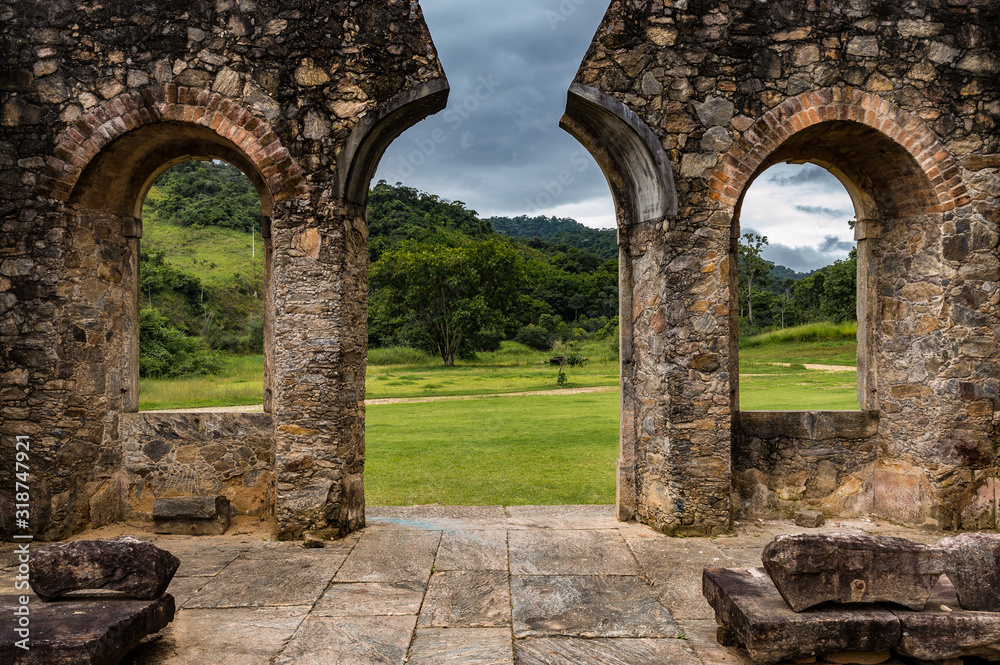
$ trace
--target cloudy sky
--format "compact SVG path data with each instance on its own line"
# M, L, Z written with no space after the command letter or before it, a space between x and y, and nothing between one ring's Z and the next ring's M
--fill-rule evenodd
M577 141L557 126L566 104L566 92L607 9L608 0L423 0L421 5L452 89L447 108L404 133L387 150L374 179L403 183L448 199L463 201L482 216L537 214L571 217L589 226L609 228L615 226L612 197L599 167ZM760 176L748 194L741 225L769 237L767 258L800 271L820 267L847 255L844 242L852 237L845 220L852 218L850 202L840 184L820 168L812 167L772 175L780 166ZM788 210L776 216L777 200L789 199ZM753 204L759 189L765 205Z

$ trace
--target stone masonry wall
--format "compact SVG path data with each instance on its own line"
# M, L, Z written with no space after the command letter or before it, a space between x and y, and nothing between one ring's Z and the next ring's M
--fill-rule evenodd
M121 468L129 494L127 517L138 517L151 520L154 499L166 497L226 495L235 514L264 516L272 514L274 497L274 431L271 414L257 413L169 413L143 412L123 415L122 434L124 458ZM99 494L93 505L100 506L104 497ZM92 513L92 524L100 525Z
M737 518L791 518L797 510L814 509L832 517L857 517L872 513L874 494L874 471L877 454L876 443L878 420L874 412L756 412L742 411L735 429L733 444L733 486Z
M853 449L856 464L872 465L872 510L891 519L940 527L995 526L1000 366L1000 262L997 254L1000 169L1000 5L986 0L947 2L940 0L888 1L614 0L573 83L606 94L635 113L653 131L673 165L678 214L655 229L620 227L621 242L634 256L630 351L635 355L622 361L635 385L635 436L623 436L623 460L634 459L636 515L664 531L709 531L725 524L730 511L747 512L746 470L772 467L798 437L746 438L732 430L729 418L738 412L732 248L739 233L739 207L747 188L770 164L809 160L834 172L854 199L859 241L859 396L863 409L878 416L874 450ZM729 471L723 459L734 448L737 505L728 504ZM631 208L628 191L613 188L619 212ZM612 183L623 178L610 159L600 160ZM616 152L621 143L607 142L596 151ZM792 471L794 455L773 468ZM773 477L759 483L771 491L778 486ZM620 171L637 168L623 157Z
M167 3L138 0L111 0L97 5L1 1L0 128L0 504L10 501L15 436L32 437L33 530L48 538L64 537L93 521L143 508L151 488L128 472L121 414L135 409L135 254L141 242L141 202L149 185L164 168L190 157L225 159L241 168L256 186L272 227L270 303L267 343L291 345L268 354L269 405L275 414L277 506L290 505L290 526L278 525L282 537L294 537L307 528L352 528L361 522L340 504L344 495L363 502L360 468L363 451L364 320L354 309L364 306L365 229L355 201L344 201L347 170L365 188L383 148L401 131L433 109L390 116L375 132L361 118L382 118L381 108L434 80L446 94L447 85L417 3L409 0L308 2L304 0L183 0ZM358 167L347 152L359 149L355 129L361 126L380 140L360 144L366 161ZM304 492L308 506L295 503ZM311 491L322 483L325 496Z

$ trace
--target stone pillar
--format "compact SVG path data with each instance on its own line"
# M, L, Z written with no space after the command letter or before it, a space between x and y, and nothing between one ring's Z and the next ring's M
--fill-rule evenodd
M854 229L857 246L857 319L858 323L857 336L857 392L859 404L862 411L877 411L880 406L878 391L878 368L875 344L878 337L878 270L879 242L882 237L882 225L878 219L858 219Z
M636 408L634 330L632 313L634 284L632 269L630 235L627 229L619 229L618 237L619 249L619 279L620 383L620 456L617 462L616 487L616 503L618 520L625 521L633 519L637 511L636 464L637 435L635 414Z
M340 535L364 525L362 470L364 451L364 372L367 338L367 250L363 210L357 205L321 201L307 216L284 205L276 206L272 229L275 317L275 339L273 389L273 411L276 441L276 500L277 536L282 539L300 538L305 531L329 529Z
M632 272L631 319L633 344L634 424L638 518L659 530L673 534L703 535L727 531L731 523L731 412L730 395L729 215L720 213L635 225L631 230L629 258Z

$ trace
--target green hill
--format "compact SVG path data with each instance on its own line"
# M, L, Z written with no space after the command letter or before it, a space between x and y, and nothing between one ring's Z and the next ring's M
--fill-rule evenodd
M533 246L539 246L538 242L531 242L534 238L549 246L565 245L592 253L606 260L617 260L618 256L617 233L616 229L596 229L588 227L573 219L540 216L536 217L528 217L523 215L516 217L491 217L489 221L495 231L514 238L526 240Z

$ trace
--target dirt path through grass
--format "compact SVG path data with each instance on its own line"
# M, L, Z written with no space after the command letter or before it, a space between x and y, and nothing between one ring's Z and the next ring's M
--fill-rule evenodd
M532 391L470 395L437 396L408 398L391 398L366 400L366 406L389 404L470 400L505 397L585 394L614 392L618 390L618 386L600 386L596 387L588 387ZM220 413L263 412L263 405L245 405L243 406L208 407L201 408L175 409L142 411L144 413Z
M837 365L813 364L804 364L803 367L808 370L826 371L833 372L848 372L857 370L857 366ZM792 367L792 363L776 362L766 363L775 366Z

